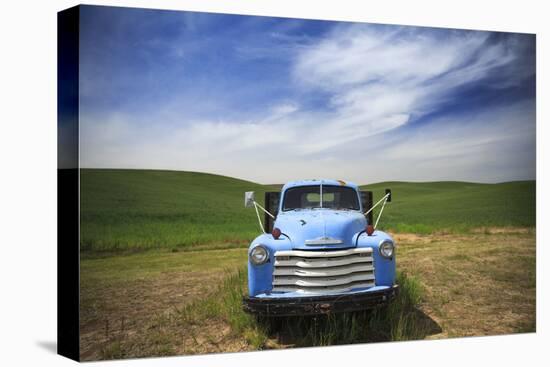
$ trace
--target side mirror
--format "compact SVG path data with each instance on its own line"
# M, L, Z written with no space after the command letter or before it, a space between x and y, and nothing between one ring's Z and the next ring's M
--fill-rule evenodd
M252 191L248 192L245 192L245 202L244 200L245 207L249 208L254 206L255 199L254 192Z
M389 194L387 198L387 202L391 202L392 198L392 194L391 189L385 189L385 194Z

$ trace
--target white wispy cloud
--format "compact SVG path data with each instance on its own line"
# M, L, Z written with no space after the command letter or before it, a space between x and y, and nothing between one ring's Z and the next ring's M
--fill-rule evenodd
M350 25L339 27L318 43L302 44L293 51L290 82L304 94L321 92L331 97L324 108L303 107L300 100L277 101L262 113L256 113L243 120L197 119L159 106L158 114L146 117L116 114L106 117L82 116L81 142L83 167L151 168L204 171L269 183L309 177L334 177L354 180L361 183L385 180L468 180L489 182L534 177L534 135L535 127L534 104L522 102L513 103L503 108L440 118L406 131L402 129L416 116L426 115L453 98L453 91L503 71L509 74L488 86L496 89L518 84L535 71L515 65L522 54L524 45L512 36L493 42L490 33L452 31L435 33L421 28ZM154 122L160 116L170 124L170 129L158 129Z

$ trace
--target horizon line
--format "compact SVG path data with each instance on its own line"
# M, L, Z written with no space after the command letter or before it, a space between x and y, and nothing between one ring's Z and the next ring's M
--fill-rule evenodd
M87 170L107 170L146 171L161 171L187 173L194 173L224 177L244 181L263 186L269 186L284 185L284 183L260 183L243 178L216 173L200 171L194 171L171 169L143 168L116 168L108 167L110 168L92 167L76 167L74 168L58 168L58 170L74 169ZM489 185L493 185L520 182L530 182L532 181L536 183L536 178L532 179L526 179L505 181L491 182L470 181L452 180L421 181L413 180L409 181L399 180L391 180L379 181L371 183L358 183L357 186L363 186L376 185L386 183L448 183L452 182L457 183L467 183ZM307 180L312 178L303 178ZM289 180L288 182L297 180ZM354 182L349 180L343 180L347 181Z

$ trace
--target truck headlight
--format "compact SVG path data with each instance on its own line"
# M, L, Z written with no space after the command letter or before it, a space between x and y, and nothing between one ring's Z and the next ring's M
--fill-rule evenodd
M250 260L254 265L259 265L263 264L268 261L269 255L267 250L264 246L260 245L258 245L252 249L249 254Z
M385 258L391 258L394 254L394 244L392 241L388 240L384 240L380 243L379 247L379 251L381 256Z

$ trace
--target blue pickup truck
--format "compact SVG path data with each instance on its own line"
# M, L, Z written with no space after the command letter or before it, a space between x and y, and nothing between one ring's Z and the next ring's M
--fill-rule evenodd
M372 192L360 190L356 184L339 180L322 179L296 181L285 184L280 192L266 192L264 208L255 201L253 192L245 192L245 206L255 208L263 233L253 240L248 250L248 282L249 294L242 299L245 311L258 315L269 316L310 315L357 311L388 304L397 294L398 286L395 281L395 243L389 234L375 229L385 204L391 200L391 191L386 189L386 195L373 205ZM382 204L378 218L373 225L373 207ZM264 219L262 224L260 210L264 212Z

